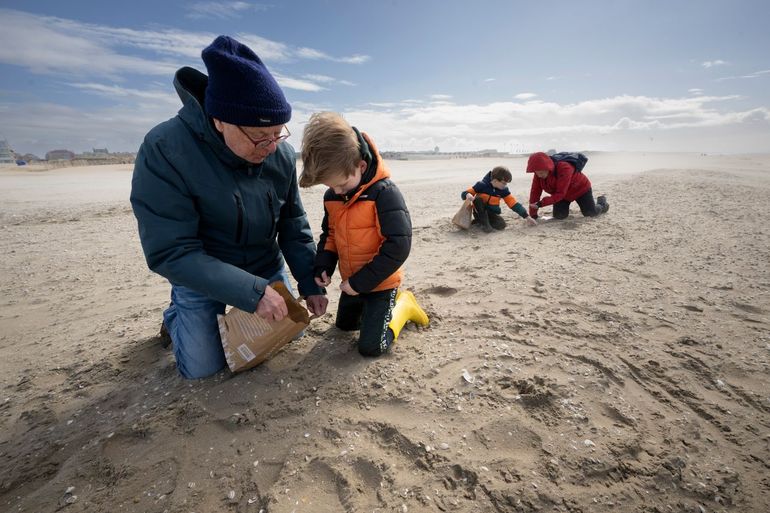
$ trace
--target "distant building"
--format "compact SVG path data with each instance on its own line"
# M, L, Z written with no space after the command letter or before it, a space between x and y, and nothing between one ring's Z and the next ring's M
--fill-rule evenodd
M16 160L15 155L13 151L6 140L0 140L0 165L11 164L16 164Z
M108 155L109 153L108 149L106 148L93 148L93 154L99 154Z
M52 150L46 153L46 160L50 161L59 160L74 160L75 156L74 152L64 149L59 149L55 150Z
M38 156L34 155L35 154L27 153L29 154L24 154L21 158L27 162L37 162L41 160Z
M448 152L440 152L438 147L436 146L433 151L385 151L379 152L384 159L391 160L431 160L448 159L471 158L508 158L514 156L509 153L500 151L493 149L488 149L472 151Z

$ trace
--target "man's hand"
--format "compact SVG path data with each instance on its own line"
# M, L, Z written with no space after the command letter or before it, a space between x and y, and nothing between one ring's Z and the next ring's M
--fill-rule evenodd
M320 287L325 287L330 285L331 281L331 280L326 271L323 271L320 277L315 277L314 279L316 284Z
M326 313L328 303L328 299L326 295L312 295L305 298L308 310L314 315L320 316Z
M352 288L349 283L348 280L346 280L342 282L340 286L340 290L348 295L353 296L355 296L359 294L353 289Z
M532 217L530 216L526 218L525 217L525 222L530 226L535 226L537 225L537 221Z
M288 315L288 309L282 296L276 291L268 285L265 289L264 295L257 305L256 314L265 319L271 321L279 321Z
M540 208L538 204L536 203L530 203L529 208L530 206L530 209L538 210Z
M469 193L469 194L466 195L465 200L466 204L469 205L473 205L474 199L475 201L475 196Z

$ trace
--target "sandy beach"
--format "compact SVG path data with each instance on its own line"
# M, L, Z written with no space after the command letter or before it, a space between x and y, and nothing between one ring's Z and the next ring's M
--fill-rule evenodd
M596 194L607 194L611 207L607 216L584 220L573 203L571 218L528 227L511 212L504 213L510 225L503 233L461 232L449 222L460 203L459 193L497 164L513 171L512 193L526 204L529 187L524 158L388 162L413 216L414 237L405 280L431 318L430 328L406 328L389 356L363 359L354 348L355 335L334 329L338 275L330 289L330 313L312 323L303 337L254 370L190 382L178 377L171 353L155 338L170 291L167 282L146 268L128 199L131 165L36 171L0 168L0 512L282 513L321 512L602 512L770 512L770 229L766 205L770 192L770 155L593 153L585 170ZM320 233L322 187L301 191L315 235Z

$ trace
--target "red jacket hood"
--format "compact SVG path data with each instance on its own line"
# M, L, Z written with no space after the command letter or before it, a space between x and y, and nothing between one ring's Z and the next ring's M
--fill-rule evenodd
M526 171L528 173L533 173L536 171L544 170L548 170L549 173L554 171L554 162L546 153L542 152L537 152L532 154L529 158Z

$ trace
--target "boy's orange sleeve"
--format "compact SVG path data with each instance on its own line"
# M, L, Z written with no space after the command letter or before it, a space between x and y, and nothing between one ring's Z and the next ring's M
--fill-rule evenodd
M466 190L461 193L461 199L465 200L467 195L467 194L471 194L474 196L477 194L473 186L471 186Z

